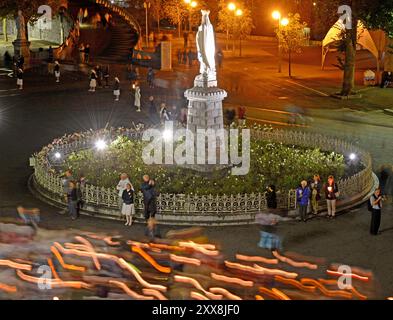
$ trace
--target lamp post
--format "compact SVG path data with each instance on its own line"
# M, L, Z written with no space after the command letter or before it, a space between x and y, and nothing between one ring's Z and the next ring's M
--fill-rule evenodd
M189 32L193 31L192 30L192 9L196 8L198 4L196 1L188 0L184 0L185 4L188 6L189 16Z
M150 8L151 4L150 2L146 1L144 3L145 12L145 16L146 22L145 20L146 26L146 46L149 47L149 33L148 29L149 31L148 22L148 9Z
M243 14L243 11L241 9L237 9L235 13L236 18L238 19L239 25L239 55L241 58L242 54L242 44L241 40L242 36L241 32L242 32L241 28L241 24L240 19Z
M230 3L229 3L227 8L228 8L229 11L234 12L236 9L236 4L232 2ZM229 24L227 21L227 36L226 49L228 52L229 48Z
M281 40L279 36L278 37L278 73L281 73L282 71L282 53ZM272 15L273 19L278 21L278 32L280 32L281 28L281 14L280 12L276 10L277 11L273 11Z

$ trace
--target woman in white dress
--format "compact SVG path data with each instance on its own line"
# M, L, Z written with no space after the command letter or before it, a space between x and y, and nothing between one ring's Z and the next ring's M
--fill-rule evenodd
M122 198L123 200L122 214L126 216L126 221L125 225L131 226L132 224L132 218L135 213L134 200L134 189L130 182L126 185L126 189L123 192Z

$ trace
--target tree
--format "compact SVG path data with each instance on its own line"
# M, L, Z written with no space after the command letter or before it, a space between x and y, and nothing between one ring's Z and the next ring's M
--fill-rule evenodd
M367 0L347 0L341 1L333 0L331 1L324 1L324 5L321 5L322 1L319 1L316 7L316 14L320 16L335 16L338 20L337 12L339 5L347 5L351 7L352 24L352 28L346 30L342 33L341 38L343 49L345 56L343 63L343 72L344 70L341 95L346 96L353 94L355 87L355 74L356 46L358 37L357 28L357 24L360 19L367 29L379 29L385 31L389 37L393 37L393 1L389 0L375 0L371 1ZM330 22L329 27L333 24Z
M157 22L158 32L160 32L160 21L162 17L163 1L164 0L150 0L152 17L153 17L156 22Z
M235 32L234 34L237 39L239 39L239 55L242 56L242 40L247 38L250 34L253 28L254 28L253 21L251 15L251 11L247 9L244 9L241 16L236 16L235 23L236 27L234 28Z
M297 12L296 14L288 14L288 23L285 27L283 25L278 29L276 31L277 36L282 47L288 54L288 74L290 78L292 76L291 63L291 58L293 53L300 53L304 44L305 39L304 32L304 28L306 27L306 23L300 21L300 16Z
M188 12L186 7L183 1L177 0L164 0L163 5L163 11L166 18L173 24L177 25L178 27L178 34L180 38L181 36L181 27L183 22L187 16Z
M48 5L52 8L52 13L56 12L64 1L60 0L1 0L0 5L0 16L4 17L9 15L16 16L20 9L26 21L33 21L37 19L40 15L38 13L38 8L42 5ZM21 31L26 33L26 39L27 37L27 26L25 30Z
M236 15L236 10L232 11L228 9L228 3L224 0L220 0L219 5L218 19L217 30L223 32L227 33L227 41L226 45L228 51L228 46L229 36L231 33L233 41L238 38L240 45L240 56L241 54L241 40L247 37L251 32L254 27L251 15L251 11L245 7L244 3L236 3L237 8L241 10L241 15Z

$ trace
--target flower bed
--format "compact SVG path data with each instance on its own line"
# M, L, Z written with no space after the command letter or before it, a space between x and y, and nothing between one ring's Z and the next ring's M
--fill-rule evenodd
M251 165L249 173L244 176L234 176L226 169L212 172L207 175L193 170L178 166L150 165L143 163L141 156L145 143L140 140L131 139L122 135L112 142L105 151L98 151L93 148L70 153L61 168L66 169L71 168L77 177L83 173L89 182L95 185L106 187L112 187L117 185L119 175L123 172L127 173L134 184L139 184L143 174L148 174L157 180L161 192L166 193L212 195L253 193L260 191L270 184L276 185L278 189L287 190L294 188L304 179L308 179L318 172L323 178L333 173L338 179L344 175L345 161L343 155L332 152L324 152L317 148L313 149L256 139L251 140Z

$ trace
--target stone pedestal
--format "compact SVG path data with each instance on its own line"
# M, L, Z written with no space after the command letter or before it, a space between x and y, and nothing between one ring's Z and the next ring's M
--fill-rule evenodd
M198 133L199 129L205 131L211 129L218 133L220 129L224 129L224 121L222 103L227 95L226 91L217 87L217 81L215 75L212 75L211 77L200 75L196 77L193 88L186 91L185 96L189 102L188 106L187 129L193 134L194 140L194 149L195 153L194 161L194 165L188 167L198 171L209 172L222 169L226 166L224 166L217 164L207 164L208 150L208 141L205 142L205 150L204 154L198 153L197 142L200 134L205 138L204 133ZM220 141L217 141L216 152L215 150L217 162L220 158Z
M25 63L28 64L30 56L30 42L26 40L22 39L17 39L13 42L14 50L14 54L16 57L20 57L22 54L25 59Z

